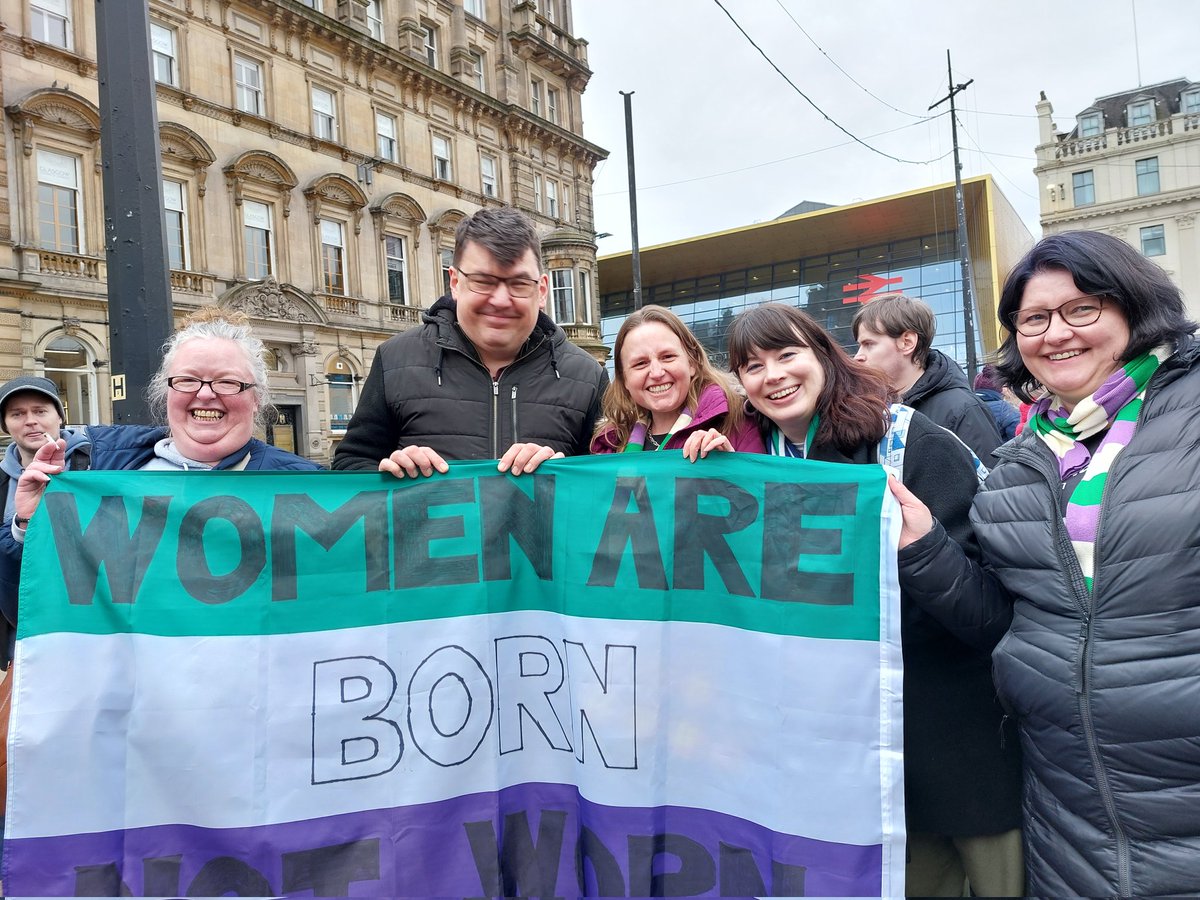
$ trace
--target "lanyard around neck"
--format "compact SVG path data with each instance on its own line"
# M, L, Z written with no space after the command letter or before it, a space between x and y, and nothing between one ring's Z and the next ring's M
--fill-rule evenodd
M622 452L642 452L646 450L646 444L651 438L649 427L640 421L631 432L630 438ZM671 428L654 449L659 450L664 449L674 435L692 423L693 412L685 407L680 414Z
M788 440L782 429L777 426L773 428L772 455L807 458L819 426L819 415L814 413L807 430L803 445L799 446Z

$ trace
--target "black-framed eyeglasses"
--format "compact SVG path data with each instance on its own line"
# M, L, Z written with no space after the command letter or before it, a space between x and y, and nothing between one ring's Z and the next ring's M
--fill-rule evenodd
M491 294L499 287L501 283L505 284L511 296L520 299L531 297L537 289L540 280L517 276L509 278L505 278L483 273L468 273L457 269L459 275L465 279L469 290L479 294Z
M1068 326L1081 327L1095 323L1101 316L1104 306L1104 298L1093 296L1080 296L1072 299L1052 309L1033 309L1017 310L1009 315L1009 321L1018 333L1028 337L1039 336L1048 330L1054 314L1057 313Z
M190 376L171 376L166 379L167 384L171 389L182 393L193 394L198 393L201 388L207 385L214 394L221 395L233 395L241 393L253 388L256 384L229 379L205 380Z

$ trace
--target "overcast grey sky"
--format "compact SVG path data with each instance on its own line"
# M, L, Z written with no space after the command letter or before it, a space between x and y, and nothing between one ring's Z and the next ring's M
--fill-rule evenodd
M1040 234L1033 155L1038 136L1034 106L1042 89L1053 104L1060 131L1071 128L1075 117L1093 98L1179 77L1200 81L1200 54L1196 50L1200 5L1196 0L967 0L720 0L722 4L793 83L842 127L884 153L929 165L898 163L856 144L805 101L741 34L715 0L573 0L576 34L589 42L589 64L594 73L583 99L585 137L611 151L595 172L595 229L613 235L598 242L601 255L629 249L630 239L623 101L618 91L635 91L633 102L640 242L643 247L772 219L803 199L843 205L953 180L950 123L946 114L926 122L927 107L947 94L946 50L951 50L955 82L975 81L957 96L964 177L989 172L1035 236ZM1140 65L1135 49L1135 4Z

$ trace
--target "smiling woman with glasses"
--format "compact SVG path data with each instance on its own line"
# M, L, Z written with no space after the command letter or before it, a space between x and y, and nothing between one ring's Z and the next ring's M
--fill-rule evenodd
M1007 278L998 310L1007 330L997 370L1022 400L1044 387L1025 431L997 451L997 462L970 512L980 559L968 559L917 499L893 486L903 508L900 583L927 611L992 654L996 694L1017 720L1024 750L1024 824L1030 896L1200 895L1200 702L1200 358L1200 345L1178 289L1163 270L1115 237L1095 232L1066 232L1042 239Z

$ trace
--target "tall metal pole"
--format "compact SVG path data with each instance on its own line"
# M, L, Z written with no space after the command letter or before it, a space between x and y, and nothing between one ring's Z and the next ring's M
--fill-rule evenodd
M962 183L954 96L972 83L974 79L956 86L953 81L950 53L947 49L948 95L929 107L930 111L949 99L955 179L957 235L961 264L963 314L968 378L972 383L978 369L975 341L973 282L970 253L967 233L964 198Z
M117 423L145 423L151 420L143 392L159 364L159 348L172 330L172 307L167 258L155 85L151 65L148 4L121 0L95 0L106 250L113 412Z
M633 305L635 310L641 308L642 303L640 256L638 236L638 223L636 199L636 187L631 99L634 92L619 91L624 99L630 210L631 222L633 291Z

